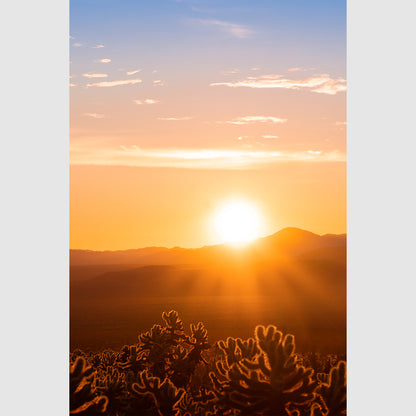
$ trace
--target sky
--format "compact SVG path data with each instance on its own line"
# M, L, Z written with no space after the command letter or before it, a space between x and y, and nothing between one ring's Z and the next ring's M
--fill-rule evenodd
M70 0L70 248L110 250L157 246L198 247L219 242L210 228L210 219L218 206L229 199L240 198L255 204L263 218L262 235L268 235L288 226L301 228L320 234L346 232L346 5L344 0L313 1L281 0L160 0L150 1Z

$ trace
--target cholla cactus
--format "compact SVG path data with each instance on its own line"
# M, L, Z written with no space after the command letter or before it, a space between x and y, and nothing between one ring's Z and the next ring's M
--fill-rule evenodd
M149 365L152 373L156 376L164 378L166 376L167 362L172 347L171 336L166 330L159 325L154 325L151 330L143 334L139 335L139 340L140 342L138 351L143 357L143 362Z
M185 391L182 389L177 389L171 381L166 377L162 383L161 382L160 378L149 375L148 370L139 373L139 382L133 383L131 387L132 391L139 395L151 395L154 400L159 416L178 416L179 414L178 403L181 399Z
M108 367L99 373L95 379L96 392L106 396L108 399L108 404L106 410L106 415L110 416L111 415L119 416L121 411L127 408L129 401L129 394L126 387L126 383L125 374L120 372L117 368Z
M176 345L180 340L186 339L185 338L183 326L183 322L179 318L177 311L172 310L168 313L164 312L163 311L162 316L166 324L166 329L170 335L170 342Z
M191 336L185 336L185 346L178 345L175 349L172 355L172 359L170 364L169 375L176 386L180 387L184 387L188 385L195 371L198 364L202 362L206 365L206 362L202 356L203 351L210 348L208 341L207 331L202 323L200 322L196 325L192 324L190 326L192 334Z
M103 414L106 410L108 399L105 395L98 395L93 386L92 381L94 374L94 369L91 367L87 367L85 359L81 356L79 356L71 367L70 370L70 414L88 416Z
M139 364L147 366L151 374L162 379L166 377L170 377L174 384L179 387L183 387L188 384L193 374L198 363L203 361L202 352L210 347L208 340L207 331L201 321L196 325L191 324L192 336L187 336L184 331L183 323L180 319L176 311L171 310L170 312L161 314L167 326L154 325L151 330L139 336L139 344L137 352ZM123 364L122 368L128 369L131 364Z
M249 340L245 342L228 338L226 343L219 343L226 355L226 359L216 365L218 374L212 373L210 375L215 387L215 393L218 398L218 405L223 408L238 409L241 415L263 415L288 416L288 407L292 404L304 404L312 401L317 383L312 380L313 369L307 369L297 364L294 353L295 345L293 335L287 335L283 338L282 333L273 326L265 327L257 326L255 330L256 342Z
M251 338L247 340L243 340L239 338L233 339L235 338L228 337L226 341L219 341L218 345L223 352L225 352L225 357L227 366L230 367L235 363L238 363L244 359L249 360L253 359L259 351L257 344L255 340Z
M105 370L112 367L116 365L118 357L118 354L115 352L108 349L100 353L101 359L101 360L99 368L103 370Z
M317 393L322 397L323 403L314 406L312 412L312 416L342 416L346 415L346 361L340 361L337 366L332 368L329 375L322 373L318 374L318 378L321 383L317 389Z
M205 362L202 357L202 352L210 348L210 344L208 342L208 338L207 331L203 324L199 321L197 325L192 324L190 325L192 336L186 338L186 343L191 346L191 350L188 355L187 359L192 362L193 362L195 366L198 362L203 361Z
M75 362L77 358L81 356L85 358L85 352L78 348L71 353L70 354L70 363L71 365Z
M188 343L190 343L194 348L198 348L202 350L208 348L209 348L208 338L207 331L202 322L198 322L198 324L197 325L191 324L190 326L192 334L192 337L188 338Z
M296 355L293 335L284 335L273 326L256 326L255 337L245 340L230 337L225 341L220 341L211 348L208 339L207 331L201 322L190 325L191 335L185 334L183 324L174 310L162 315L165 325L155 325L147 332L139 336L139 344L123 347L119 353L109 350L94 354L75 350L71 356L70 414L88 416L104 414L108 416L289 416L346 416L346 363L342 361L328 373L327 369L339 358L334 355L307 354ZM310 367L313 362L316 368L317 378L312 379L313 371Z
M213 405L207 404L207 400L203 403L194 399L190 394L183 394L182 398L178 404L178 408L179 408L183 416L213 416L215 411ZM210 397L211 400L214 397Z
M144 369L144 364L142 354L139 354L135 345L128 347L123 347L122 355L119 357L126 360L117 364L119 368L125 371L133 371L133 373L137 373L139 371Z

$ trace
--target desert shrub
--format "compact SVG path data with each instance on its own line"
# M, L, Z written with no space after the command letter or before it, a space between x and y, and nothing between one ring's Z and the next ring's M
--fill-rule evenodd
M273 326L256 326L254 338L244 339L230 337L211 346L208 341L208 332L202 323L191 324L189 333L186 332L177 312L162 313L164 325L155 325L148 331L139 335L137 344L124 346L120 351L105 350L97 353L86 353L77 349L70 355L70 414L122 416L346 416L346 363L334 354L295 354L295 340L293 335L284 335Z
M322 400L315 405L312 411L312 416L342 416L346 415L346 365L345 361L340 361L337 366L331 369L329 375L322 373L318 374L318 378L320 383L317 389L317 392Z
M119 371L117 367L108 367L98 372L95 381L96 391L103 396L107 397L108 401L106 411L106 415L111 416L117 416L121 414L127 414L130 400L129 393L126 387L126 381L125 374Z
M316 352L310 352L308 353L296 354L299 363L307 367L310 367L314 369L315 374L322 373L330 374L329 373L332 367L336 366L339 361L345 361L345 355L333 354L324 354Z
M95 388L93 379L95 374L93 368L87 365L85 360L82 356L78 356L73 364L70 368L70 414L82 415L84 416L104 414L108 403L108 397L101 395L99 395Z
M312 379L313 370L296 364L294 338L291 334L285 336L273 326L266 327L257 326L255 331L256 341L252 339L245 342L239 339L228 338L227 343L220 344L226 354L226 361L218 361L217 368L220 378L214 372L211 375L215 388L214 392L218 399L219 406L228 409L239 409L241 415L270 415L283 416L288 414L287 410L291 404L306 404L312 402L317 382Z
M151 376L147 370L145 370L139 374L139 383L133 383L131 387L133 392L139 395L151 396L154 400L155 405L159 416L179 416L179 411L178 404L180 400L185 392L183 389L178 389L167 377L161 382L160 378Z

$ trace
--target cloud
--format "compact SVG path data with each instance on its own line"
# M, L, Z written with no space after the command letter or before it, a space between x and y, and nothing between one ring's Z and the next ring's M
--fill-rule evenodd
M83 77L90 78L104 78L108 77L108 74L92 73L86 73L82 74Z
M159 167L168 167L202 169L243 169L282 162L345 162L345 154L336 151L326 153L319 151L257 151L249 149L240 150L222 149L199 149L179 148L143 149L136 145L129 146L121 145L104 148L94 148L79 144L71 143L71 165L101 165L124 166Z
M242 25L237 24L225 21L216 20L210 19L194 19L195 23L201 24L205 26L217 28L226 33L238 38L246 38L253 34L254 32L248 28Z
M142 70L140 69L135 69L137 70L128 71L127 70L126 75L133 75L140 72Z
M159 102L158 100L152 99L145 99L143 100L133 100L135 104L139 105L148 104L154 104Z
M159 86L163 86L166 84L161 80L154 80L153 83L154 85Z
M292 68L290 68L286 71L289 73L298 72L302 72L315 70L317 69L312 67L310 68L294 67Z
M75 43L71 46L78 47L84 46L80 43Z
M304 71L304 69L299 67L294 67L289 69L286 71L290 73L293 72Z
M222 71L221 73L225 75L235 74L240 73L240 70L235 68L236 69L226 70Z
M231 124L240 125L254 123L284 123L288 120L287 119L277 118L279 117L267 116L245 116L241 117L238 117L224 123Z
M345 121L339 121L335 122L335 125L338 126L346 126L347 124L347 122Z
M346 90L346 80L341 78L336 79L332 78L327 74L316 75L308 78L295 80L284 78L282 75L277 74L273 75L265 75L257 77L248 77L244 80L232 82L228 82L210 83L211 86L243 87L254 88L277 88L298 90L303 89L309 90L312 92L333 95Z
M262 135L261 137L265 139L278 139L279 137L280 136L270 135Z
M94 62L105 63L110 63L111 61L111 59L109 58L105 58L101 59Z
M104 118L104 115L103 114L93 113L85 113L82 115L89 117L99 119Z
M170 121L183 121L192 119L192 117L186 116L182 117L158 117L159 120Z
M69 85L70 87L74 87L78 85L74 83L70 83Z
M88 84L85 86L90 87L112 87L126 85L131 85L139 83L143 82L142 81L141 79L131 79L129 80L122 80L110 81L106 81L95 83Z
M101 44L91 47L96 49L100 48L103 48L105 46Z

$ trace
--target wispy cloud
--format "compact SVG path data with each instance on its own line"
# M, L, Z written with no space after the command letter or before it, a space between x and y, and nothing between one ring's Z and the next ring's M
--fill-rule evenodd
M298 90L303 89L309 90L313 92L331 95L335 95L339 92L346 91L346 80L341 78L332 78L327 74L317 75L303 79L288 79L278 74L272 75L265 75L257 77L248 77L242 81L210 83L211 86L243 87L254 88L277 88Z
M111 61L111 59L109 58L105 58L97 60L94 62L103 63L110 63Z
M225 75L230 75L240 73L240 70L236 68L229 70L224 70L220 72Z
M78 47L84 46L80 43L75 43L71 46Z
M241 38L246 38L255 33L250 29L245 26L238 24L230 22L211 19L193 19L194 22L204 26L216 28L234 37Z
M143 100L133 100L134 103L138 105L149 104L154 104L159 102L158 100L152 99L145 99Z
M84 113L83 115L87 117L99 119L104 118L104 115L103 114L95 113Z
M338 126L346 126L347 124L347 122L345 121L339 121L335 122L335 125Z
M153 85L158 86L164 86L165 84L163 81L158 79L159 80L154 80L153 83Z
M280 118L272 116L241 116L243 117L238 117L231 120L225 122L225 123L230 124L241 125L245 124L258 123L284 123L288 120L286 119Z
M185 116L181 117L158 117L159 120L170 121L183 121L192 119L193 118L188 116Z
M132 79L128 80L124 80L106 81L96 83L92 83L85 85L88 87L111 87L127 85L131 85L139 83L143 82L142 81L141 79Z
M261 137L264 139L278 139L279 137L280 136L272 135L262 135Z
M104 78L108 77L108 74L96 73L85 73L81 75L87 78Z
M288 73L299 72L312 71L317 69L315 68L308 68L296 67L292 67L287 70Z
M243 169L250 168L260 165L264 165L282 162L345 162L345 154L336 151L325 153L321 151L257 151L249 149L242 150L220 149L179 149L175 148L157 149L144 149L134 145L130 146L122 145L105 148L94 148L71 144L71 164L82 165L100 165L158 167L170 167L200 169Z
M126 75L133 75L140 72L142 70L140 69L135 69L137 70L128 71L127 70Z
M70 87L74 87L78 85L75 83L70 83L69 85Z
M103 48L105 46L101 44L91 47L95 49Z

